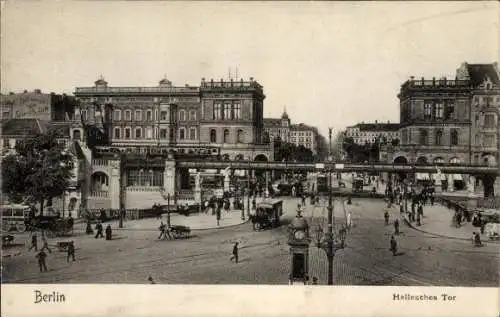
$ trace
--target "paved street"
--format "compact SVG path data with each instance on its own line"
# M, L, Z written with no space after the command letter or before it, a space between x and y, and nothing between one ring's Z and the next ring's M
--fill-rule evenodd
M190 239L157 241L158 232L153 230L130 230L116 231L112 242L80 234L75 237L77 262L67 264L65 254L55 251L47 257L49 272L39 273L34 253L22 248L21 254L3 259L3 283L148 283L147 278L150 274L157 283L184 284L286 284L290 268L289 250L286 241L286 226L294 216L298 199L286 199L285 204L284 226L275 229L255 232L249 223L222 229L195 231ZM383 222L384 203L380 200L354 200L350 206L354 227L347 240L347 248L338 251L334 259L334 283L342 285L491 286L498 286L498 244L488 243L483 248L474 248L469 241L433 236L407 227L401 222L401 234L397 238L402 255L394 257L389 250L389 241L393 228L392 224L386 227ZM310 276L318 276L320 284L326 284L326 254L311 245ZM303 216L319 221L326 215L326 208L312 208L308 206ZM240 263L236 264L229 261L234 240L241 242ZM335 215L337 223L345 220L341 202L335 201ZM393 218L399 215L395 210L391 210Z

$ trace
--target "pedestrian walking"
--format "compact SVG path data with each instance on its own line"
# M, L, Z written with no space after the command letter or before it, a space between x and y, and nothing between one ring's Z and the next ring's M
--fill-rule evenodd
M423 203L421 202L418 206L417 210L418 214L418 215L423 217Z
M474 232L473 233L473 243L474 247L481 247L483 245L481 241L480 235L478 233Z
M98 221L96 225L96 230L97 232L95 238L101 238L105 237L103 235L103 227L101 221Z
M40 271L41 272L47 272L47 268L46 261L47 254L42 250L41 251L37 253L36 258L38 259L38 263Z
M387 209L384 213L385 225L388 225L389 223L389 213Z
M238 253L238 247L239 243L237 242L235 242L233 247L232 256L230 257L230 261L232 262L234 258L236 264L237 262L238 264L238 258L239 260Z
M92 234L93 236L93 230L92 228L90 219L87 220L86 229L86 234Z
M312 280L312 285L318 285L318 278L317 277L313 277Z
M36 252L37 250L38 252L37 239L37 233L35 232L33 232L31 238L31 245L29 249L30 250L34 248Z
M404 209L404 203L402 199L400 202L400 214L403 214L405 210Z
M391 236L390 245L390 251L392 251L394 257L395 256L397 255L397 242L394 236Z
M306 204L306 198L304 194L302 194L301 197L301 202L302 206L305 206Z
M112 229L110 224L108 224L105 230L106 238L106 240L112 240Z
M394 224L395 233L397 236L400 232L399 231L399 220L397 219L395 219Z
M220 207L217 207L216 214L217 226L220 226L221 212L221 211Z
M417 215L417 226L421 226L421 216L419 212Z
M43 244L41 250L41 251L45 250L45 249L49 251L50 254L52 252L48 245L48 243L45 237L43 237L42 240Z
M431 193L430 196L430 200L431 206L435 206L434 205L435 198L433 193Z
M67 263L68 261L68 264L71 257L72 261L76 261L75 258L75 249L74 242L72 241L68 244L67 249Z

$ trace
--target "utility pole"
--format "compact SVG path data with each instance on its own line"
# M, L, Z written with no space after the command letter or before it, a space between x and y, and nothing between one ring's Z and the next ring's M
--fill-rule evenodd
M327 247L328 271L328 282L327 280L328 285L333 285L333 259L334 255L333 246L333 205L332 190L331 167L332 162L330 158L331 153L332 128L329 128L329 153L328 176L328 208L327 206L328 214L328 230L326 234Z

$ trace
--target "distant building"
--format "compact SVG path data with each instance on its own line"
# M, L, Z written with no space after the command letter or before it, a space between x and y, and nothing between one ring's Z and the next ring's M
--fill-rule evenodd
M75 97L52 93L42 93L40 89L36 89L32 92L25 91L22 93L11 93L4 95L3 93L0 97L0 111L2 120L17 119L37 119L47 121L60 121L71 120L74 112L75 102Z
M378 137L381 141L390 142L395 139L400 139L399 130L400 124L387 122L388 123L378 123L376 120L375 123L364 123L364 122L356 124L357 125L347 127L345 131L345 138L352 138L355 144L363 145L366 143L373 143Z
M302 123L296 124L291 124L291 121L285 109L281 117L282 118L264 118L264 129L267 137L272 141L279 137L282 141L292 143L298 146L302 146L312 151L315 156L320 152L318 149L318 136L319 134L317 128Z

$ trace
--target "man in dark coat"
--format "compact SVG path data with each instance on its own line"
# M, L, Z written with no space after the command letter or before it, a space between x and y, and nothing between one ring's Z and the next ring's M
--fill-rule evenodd
M399 234L399 223L398 219L395 219L394 222L395 233L396 235Z
M221 214L221 208L219 207L217 207L216 214L217 226L221 225L220 224Z
M236 264L237 262L238 264L238 258L239 260L238 253L238 244L240 243L236 242L235 242L233 247L232 256L230 257L230 261L232 262L234 258Z
M47 268L45 260L47 256L47 255L42 249L36 256L37 260L38 258L38 263L40 271L41 272L47 272Z
M71 256L73 262L74 260L75 262L75 249L74 242L72 241L68 244L67 251L67 261L68 263Z
M386 210L384 213L385 224L388 225L389 223L389 212Z
M111 240L112 238L112 231L111 226L112 225L108 224L105 231L106 235L106 240Z
M391 236L390 245L390 251L392 251L394 257L395 256L397 255L397 241L396 241L394 236Z
M96 225L96 230L97 232L95 238L101 237L100 238L104 237L103 234L103 227L101 222L99 220L98 223Z
M36 232L33 232L32 234L31 241L31 245L29 249L30 250L34 248L36 252L37 250L38 252L37 241L37 236Z

